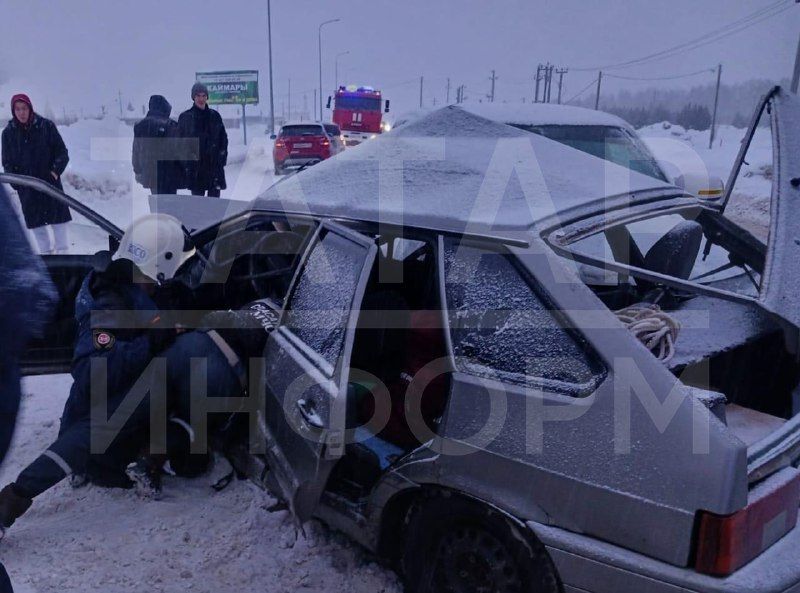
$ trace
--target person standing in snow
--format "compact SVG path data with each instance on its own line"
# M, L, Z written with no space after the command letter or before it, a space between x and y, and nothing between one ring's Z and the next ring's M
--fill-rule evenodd
M137 182L155 194L176 194L178 189L185 186L182 181L183 169L178 160L177 146L175 140L179 135L177 122L170 118L172 108L169 102L161 95L152 95L149 100L149 109L146 117L135 125L132 155L132 163Z
M174 303L169 284L180 266L195 254L176 218L163 214L149 214L135 221L123 236L118 250L109 263L90 272L80 288L75 307L78 332L72 366L73 384L62 415L58 438L11 483L0 490L0 531L7 529L31 506L33 499L70 475L107 486L128 487L132 485L124 470L147 444L150 405L166 405L166 402L150 401L152 394L139 403L116 434L105 451L91 455L92 436L113 428L97 424L97 412L92 413L93 376L97 374L96 369L105 368L105 411L112 416L126 401L125 396L146 370L153 358L167 348L177 337L178 330L162 321L160 311L171 309Z
M191 92L193 103L192 107L181 114L178 122L181 138L197 139L199 159L184 161L184 165L187 185L193 195L199 196L220 197L221 190L226 189L225 169L228 153L228 137L220 114L208 106L208 88L200 83L194 83Z
M30 338L40 334L57 300L57 294L41 259L32 252L16 214L4 190L0 185L0 274L0 307L5 313L0 319L0 417L0 462L4 458L8 450L13 433L20 401L20 373L17 360ZM10 581L1 563L0 565L0 593L10 593L12 589Z
M53 122L35 113L30 98L24 94L16 94L11 99L12 118L2 133L2 164L5 172L38 178L63 191L61 177L69 161L68 151L56 126ZM67 252L69 246L66 223L72 219L68 206L54 198L33 189L20 186L16 187L27 227L32 230L42 254ZM52 241L48 228L52 229Z

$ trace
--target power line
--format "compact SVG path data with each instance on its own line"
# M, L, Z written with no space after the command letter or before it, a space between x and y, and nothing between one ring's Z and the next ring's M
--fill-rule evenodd
M710 72L715 72L716 68L707 68L705 69L690 73L677 75L660 77L634 77L610 74L604 74L604 77L606 77L624 80L637 81L653 81L672 80L691 77L701 74L706 74Z
M608 65L579 68L572 68L576 71L585 71L617 69L641 65L648 62L664 59L710 44L742 31L779 14L791 8L795 0L779 0L770 5L696 38L669 48L635 59Z
M595 78L585 87L578 93L572 97L572 98L565 102L567 104L571 103L573 101L578 98L584 93L597 83L598 78Z

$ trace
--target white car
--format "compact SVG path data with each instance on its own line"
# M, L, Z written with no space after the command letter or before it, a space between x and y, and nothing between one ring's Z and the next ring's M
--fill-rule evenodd
M682 171L671 174L672 169L659 162L638 135L634 128L621 118L608 113L574 106L539 103L530 104L466 103L459 106L473 114L540 135L663 181L669 182L702 199L714 199L722 197L725 185L720 178L708 175L707 171Z

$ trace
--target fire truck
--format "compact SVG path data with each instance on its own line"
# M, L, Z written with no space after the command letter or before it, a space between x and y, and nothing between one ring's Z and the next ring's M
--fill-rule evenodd
M335 92L332 120L342 131L345 141L348 146L356 145L381 133L390 129L388 123L382 120L382 113L389 113L389 100L385 100L385 107L382 103L381 91L375 89L371 87L359 87L352 86L340 86ZM331 105L331 97L328 97L328 109Z

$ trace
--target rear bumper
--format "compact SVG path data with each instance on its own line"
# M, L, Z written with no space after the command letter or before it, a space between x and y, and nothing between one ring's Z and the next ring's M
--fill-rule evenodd
M343 131L342 134L344 138L346 146L353 146L377 136L377 133L369 132Z
M288 158L282 161L275 161L275 165L285 168L298 167L306 165L313 165L325 159L321 156L309 156L307 157L294 157Z
M559 572L567 592L606 593L634 592L639 593L800 593L800 562L797 551L800 547L800 529L796 528L752 562L729 577L723 579L706 576L689 569L670 565L592 538L528 521L528 526L545 545Z

